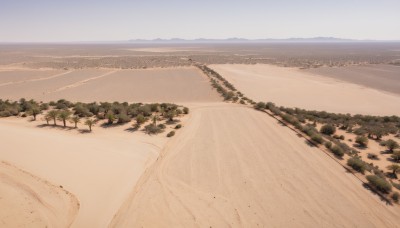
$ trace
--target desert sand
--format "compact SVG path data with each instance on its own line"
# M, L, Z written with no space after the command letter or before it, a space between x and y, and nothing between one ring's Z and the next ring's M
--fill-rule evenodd
M139 70L92 69L68 71L64 73L49 77L43 77L39 80L32 79L21 82L15 82L1 86L0 95L1 99L9 99L18 100L22 97L29 99L34 99L40 101L49 101L61 99L66 99L72 101L90 102L97 101L107 101L111 102L116 101L139 102L205 102L218 101L222 98L209 86L208 78L202 74L197 68L192 67L178 68L149 69Z
M57 186L62 185L64 189L70 192L76 197L80 205L79 211L71 227L106 227L127 196L133 189L136 182L143 173L147 166L156 159L167 138L163 136L148 136L141 132L128 132L123 130L131 126L123 126L104 129L95 125L93 134L82 134L75 130L70 129L64 130L59 128L36 127L41 122L29 122L25 119L8 118L0 120L0 137L4 143L0 152L0 160L8 162ZM58 203L54 209L44 208L41 215L41 222L51 225L60 213L67 213L68 210L61 211L59 200L53 195L58 194L59 198L63 199L60 192L48 187L43 187L38 184L31 185L27 177L21 176L21 178L14 177L15 184L11 186L16 191L9 193L21 202L27 192L14 186L19 183L24 183L33 189L40 198ZM15 210L25 211L30 209L29 205L18 208L19 204L14 204ZM1 197L5 199L7 203L11 204L9 194ZM29 222L30 218L25 219L20 217L21 222ZM8 184L6 189L0 187L0 192L8 191ZM60 217L60 224L67 218Z
M400 95L400 66L390 65L364 65L360 66L334 67L323 67L306 70L319 75L350 82L379 90L385 91L396 94Z
M326 111L340 113L382 115L400 115L400 106L395 104L400 104L400 95L389 93L360 85L317 75L295 68L287 68L268 65L228 65L211 65L211 68L218 72L248 97L256 101L273 102L280 106L305 108L303 109Z
M211 104L193 107L192 115L184 129L165 146L158 159L141 178L111 223L111 227L280 227L395 227L398 223L399 208L388 206L378 198L362 187L361 182L352 175L346 172L343 167L317 149L313 148L287 128L279 126L275 120L261 112L238 105L226 104Z
M64 190L58 186L54 186L48 182L19 169L11 164L0 161L0 203L1 207L0 214L0 226L3 227L69 227L75 219L79 208L79 203L75 196Z

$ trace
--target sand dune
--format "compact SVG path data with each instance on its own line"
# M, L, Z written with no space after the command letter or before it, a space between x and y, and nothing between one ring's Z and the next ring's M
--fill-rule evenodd
M154 161L167 139L165 136L149 136L139 132L132 133L123 130L131 126L123 126L104 129L98 126L94 128L94 134L82 134L74 130L39 128L35 126L40 123L10 118L12 119L0 119L0 137L4 143L0 151L1 160L12 163L25 170L46 179L57 186L61 185L67 190L76 196L80 204L80 208L72 227L105 227L111 220L113 216L132 189L146 167ZM53 199L52 190L49 192L37 191L38 195L45 200ZM56 216L62 208L44 211L42 216ZM24 179L15 178L16 181L24 183ZM14 198L4 197L8 202ZM21 217L21 222L28 222ZM18 209L19 204L13 206ZM24 206L21 210L27 210ZM61 213L67 213L67 209Z
M76 197L59 187L53 185L48 182L19 169L14 166L4 162L0 162L0 203L1 207L0 214L0 227L70 227L75 218L79 208L79 204Z
M400 104L400 96L378 90L365 87L360 85L338 80L293 68L286 68L269 65L212 65L211 67L233 84L248 97L257 101L270 101L283 106L342 113L382 115L400 115L400 106L394 104Z
M265 114L252 109L230 104L220 104L194 107L190 119L184 129L165 147L156 163L146 171L131 194L114 218L111 227L291 227L395 227L398 223L399 208L386 205L362 186L354 176L345 172L343 168L320 151L307 145L304 140L288 129L280 126L271 118Z

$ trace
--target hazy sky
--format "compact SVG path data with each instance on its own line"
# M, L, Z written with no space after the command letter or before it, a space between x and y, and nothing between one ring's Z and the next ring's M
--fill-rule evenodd
M190 39L197 38L227 38L232 37L251 38L278 38L326 36L361 39L393 39L400 40L400 0L259 0L201 0L195 1L181 0L45 0L0 0L0 41L94 41L165 38L177 37Z

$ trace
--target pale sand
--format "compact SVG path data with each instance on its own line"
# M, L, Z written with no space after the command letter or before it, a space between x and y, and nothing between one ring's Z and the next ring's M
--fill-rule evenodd
M113 220L110 227L288 227L395 227L399 221L399 208L385 205L379 198L364 188L361 182L328 156L317 149L310 147L290 130L277 124L275 120L265 114L246 107L230 104L211 104L192 108L187 125L168 143L158 159L141 178L133 191Z
M109 223L118 209L134 187L136 182L142 174L146 167L156 159L160 150L168 139L164 136L148 136L141 132L132 133L123 130L131 126L128 125L119 127L104 129L98 126L93 128L94 134L81 134L74 130L66 130L47 128L39 128L34 126L43 122L29 122L25 119L8 118L0 120L0 137L2 141L2 147L0 151L1 160L12 163L24 170L41 177L53 183L57 186L62 185L64 189L76 196L80 204L80 209L72 227L106 227ZM39 190L36 193L44 200L54 200L53 190L48 193ZM43 211L43 216L55 216L63 208L47 209L48 214ZM21 223L28 222L30 218L20 217ZM24 188L20 188L21 193L14 193L23 198ZM16 182L25 182L25 179L14 178ZM17 209L20 201L16 201L14 205ZM6 210L1 203L0 211ZM24 204L19 210L26 210ZM3 196L7 201L12 200L7 197Z
M383 115L400 115L400 105L400 96L369 88L359 85L313 74L294 68L286 68L269 65L211 65L211 68L218 72L248 97L256 101L273 102L281 106L296 107L313 110L317 110L341 113Z
M20 83L24 82L28 80L34 80L44 78L52 77L52 76L64 73L69 71L51 70L7 70L1 71L0 69L0 86L7 85L7 84Z
M79 204L75 196L69 193L58 186L55 186L46 181L21 170L10 164L0 161L0 227L70 227L75 218L79 208Z
M210 102L221 101L221 98L216 91L211 88L207 77L200 72L197 68L191 67L183 67L179 68L148 69L142 70L106 70L102 69L78 70L55 77L38 80L34 79L21 83L15 83L4 85L0 87L0 98L7 99L17 100L22 97L28 99L35 99L41 101L49 101L61 99L84 102L103 101L152 102Z

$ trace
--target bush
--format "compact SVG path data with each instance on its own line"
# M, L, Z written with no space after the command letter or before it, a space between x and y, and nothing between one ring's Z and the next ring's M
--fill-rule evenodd
M264 110L266 108L266 104L263 102L258 102L254 107L255 109L260 110Z
M186 114L190 113L189 112L189 108L185 107L183 109L183 113Z
M340 135L339 139L342 140L346 139L345 138L344 135Z
M398 192L394 192L391 197L392 198L394 202L398 203L399 202L400 194Z
M392 159L396 162L400 162L400 151L396 151L394 152L393 152L392 156L391 154Z
M147 125L144 128L144 129L147 134L154 134L161 133L162 131L162 129L158 126L156 126L156 125L152 123Z
M330 149L332 146L332 142L328 141L326 142L324 143L326 144L324 144L327 149Z
M320 130L320 132L326 135L331 135L335 133L336 131L336 127L330 124L325 124L327 125L323 125Z
M343 157L344 155L344 154L343 150L339 147L335 145L335 147L334 145L331 149L332 153L339 157Z
M393 152L395 148L396 149L399 148L399 144L395 141L391 139L390 139L385 142L385 146L387 147L390 152Z
M122 113L118 115L118 119L117 123L121 124L130 122L131 121L131 117L124 113Z
M167 136L167 137L171 137L175 135L175 131L172 131L168 133Z
M367 157L372 160L378 160L378 156L376 154L372 153L368 153Z
M179 129L183 126L180 124L179 124L175 126L175 129Z
M384 179L375 175L369 175L366 177L369 183L375 188L379 191L383 192L384 193L388 193L390 192L392 188L391 184Z
M364 136L357 136L355 140L356 143L361 147L366 147L368 144L368 138Z
M323 143L324 141L322 137L322 136L315 134L311 136L311 140L316 143L319 144Z
M359 172L363 174L364 174L367 167L366 168L366 163L359 158L357 157L352 157L348 159L347 164L348 165L354 169L354 170Z

